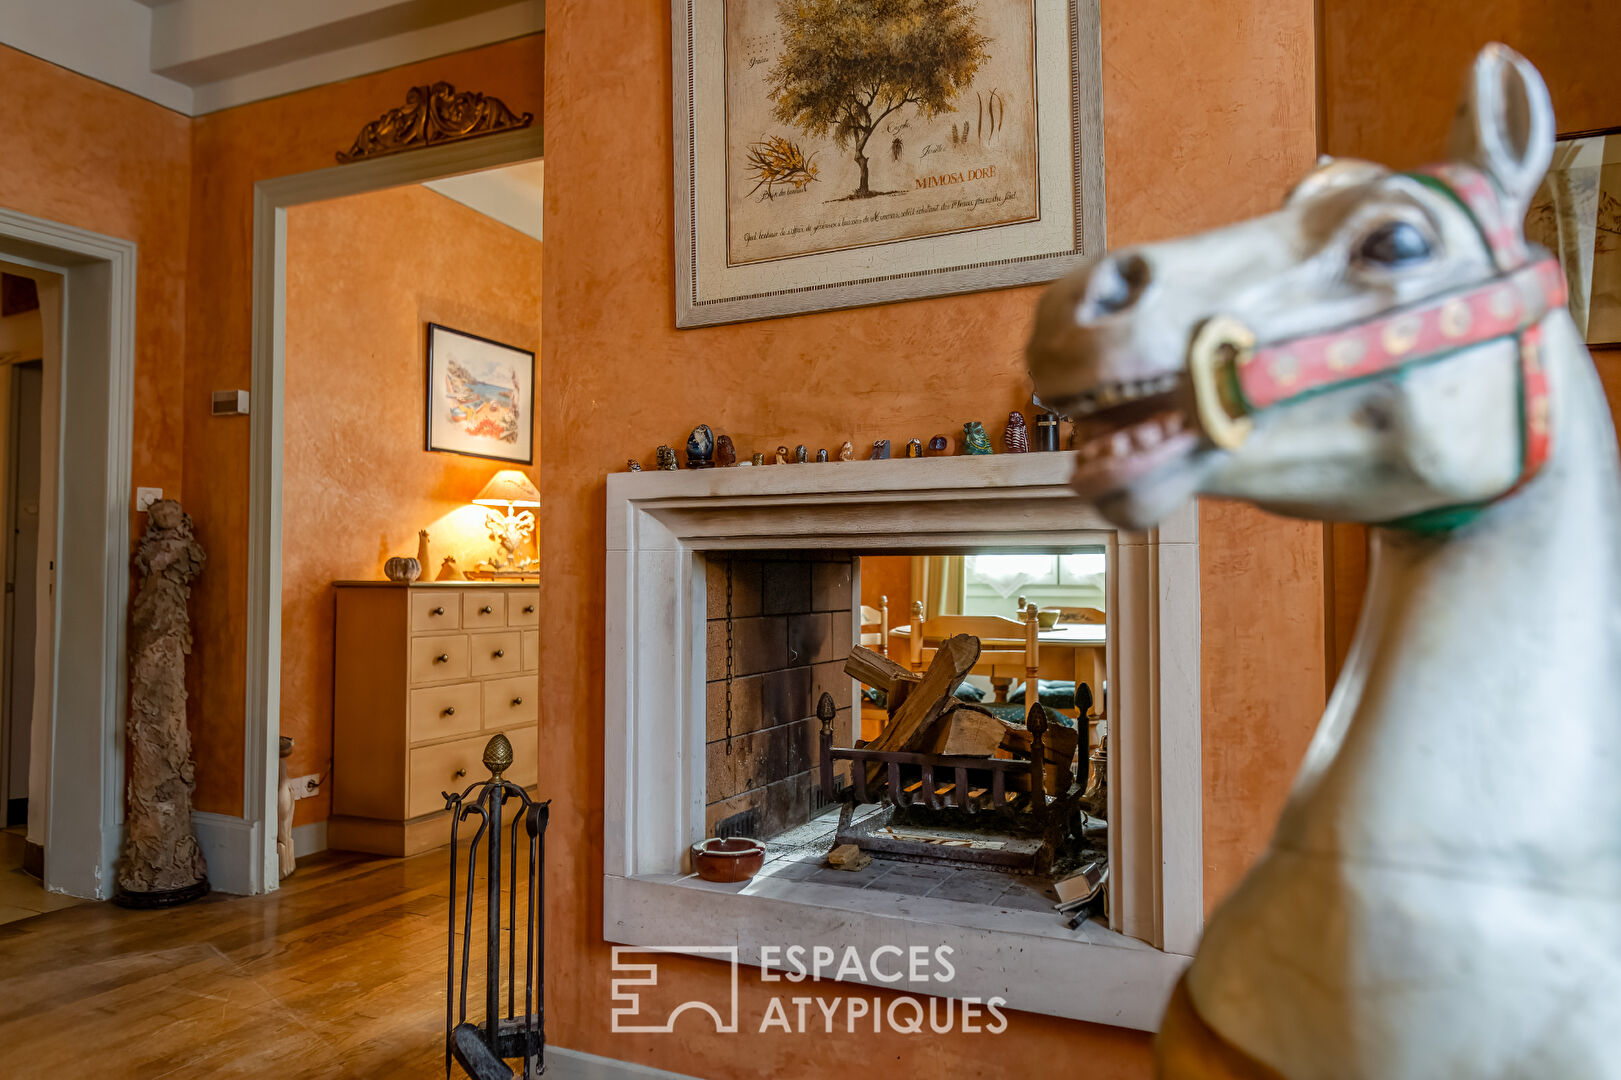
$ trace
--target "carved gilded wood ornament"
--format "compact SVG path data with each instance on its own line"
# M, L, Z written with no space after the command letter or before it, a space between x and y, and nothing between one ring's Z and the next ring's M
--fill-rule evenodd
M337 161L342 164L530 126L534 118L532 113L515 114L501 99L470 91L458 92L449 82L411 87L404 106L391 110L363 127L349 151L336 153Z

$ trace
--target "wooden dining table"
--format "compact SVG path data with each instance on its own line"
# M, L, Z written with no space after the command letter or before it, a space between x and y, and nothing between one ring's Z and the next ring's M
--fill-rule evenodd
M1038 631L1039 656L1038 677L1051 681L1070 681L1089 684L1094 698L1089 717L1096 719L1103 711L1103 682L1106 677L1107 626L1102 624L1062 624ZM1024 640L981 640L982 649L1003 659L988 660L975 666L970 673L990 678L998 703L1005 702L1008 685L1026 675L1022 655ZM910 655L911 627L904 625L890 629L890 656L905 657Z

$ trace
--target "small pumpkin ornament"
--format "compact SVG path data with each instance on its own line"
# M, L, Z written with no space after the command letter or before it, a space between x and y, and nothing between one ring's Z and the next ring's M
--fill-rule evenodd
M413 582L421 576L421 564L417 559L408 557L392 557L385 562L384 567L385 576L392 581L402 583L408 583Z

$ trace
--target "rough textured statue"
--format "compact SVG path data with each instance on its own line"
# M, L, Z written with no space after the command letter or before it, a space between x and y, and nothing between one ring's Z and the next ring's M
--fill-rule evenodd
M207 893L206 863L192 832L191 798L195 785L186 717L185 659L193 644L188 608L191 581L202 571L206 556L193 535L192 521L176 501L164 499L149 506L147 529L136 550L135 567L142 580L133 605L128 730L128 773L125 847L117 870L122 899L138 905L180 902Z
M1555 129L1546 86L1528 62L1503 46L1488 46L1470 71L1447 163L1402 174L1360 161L1325 161L1297 186L1280 212L1194 238L1120 251L1054 286L1043 299L1027 357L1040 402L1081 422L1074 487L1121 526L1146 527L1195 494L1244 499L1279 514L1373 524L1372 566L1361 626L1267 853L1212 915L1195 959L1172 997L1157 1046L1161 1076L1323 1080L1621 1076L1621 781L1621 481L1610 414L1595 368L1564 306L1565 281L1556 260L1523 242L1522 219L1552 155Z

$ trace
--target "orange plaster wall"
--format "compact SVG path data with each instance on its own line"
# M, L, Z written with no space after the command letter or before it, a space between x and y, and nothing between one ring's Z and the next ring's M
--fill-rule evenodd
M1007 1037L843 1035L837 1048L799 1035L615 1037L608 1034L608 948L601 942L604 477L663 441L675 445L700 421L732 435L739 449L870 442L999 418L1027 401L1021 349L1037 291L1021 289L679 332L673 317L670 25L666 3L615 6L556 0L549 7L548 107L558 123L548 132L543 426L547 442L541 486L554 516L541 588L548 609L568 613L542 639L542 758L557 775L548 852L559 889L548 912L549 1018L558 1044L709 1077L826 1076L829 1061L903 1061L906 1073L969 1077L1024 1076L1070 1061L1098 1078L1149 1076L1148 1039L1137 1033L1026 1014L1013 1015ZM1315 156L1313 6L1310 0L1106 1L1103 8L1108 227L1115 245L1162 238L1271 210ZM1264 843L1324 700L1323 546L1320 526L1281 521L1245 508L1208 504L1201 509L1207 896L1227 890ZM713 963L671 961L668 974L695 994L717 991L725 976ZM758 1025L762 995L750 989L743 1002L744 1025Z
M430 580L447 554L466 570L488 556L492 547L483 525L484 511L468 502L505 463L424 450L426 323L434 322L538 353L540 344L541 243L424 187L414 185L294 208L288 212L283 564L282 733L295 739L289 774L326 773L332 761L333 580L379 580L389 555L416 556L419 527L430 530ZM328 817L332 784L297 804L296 825Z
M182 115L5 46L0 46L0 83L12 105L0 126L0 207L136 242L137 304L132 477L136 485L162 487L168 497L183 499L182 450L187 235L190 174L189 120ZM145 520L137 514L133 520L137 535Z
M188 503L212 560L192 599L196 636L192 718L198 782L196 808L233 815L241 815L246 643L248 424L245 418L211 418L206 409L212 389L246 389L250 383L252 302L251 283L253 185L258 181L333 166L335 152L348 149L362 124L403 103L408 87L440 80L500 97L515 111L541 113L545 38L534 35L208 115L195 120L192 131L193 172L186 314L185 451ZM320 545L325 538L304 536L297 544Z
M1319 33L1323 152L1360 157L1406 169L1442 157L1454 109L1469 64L1480 47L1493 40L1510 45L1536 64L1549 88L1560 133L1621 126L1621 80L1617 80L1614 42L1621 39L1621 5L1608 0L1576 0L1553 6L1539 0L1428 0L1396 6L1376 0L1323 0ZM1335 542L1336 652L1343 656L1366 583L1365 530L1339 526ZM1621 420L1621 348L1593 354L1616 416Z

